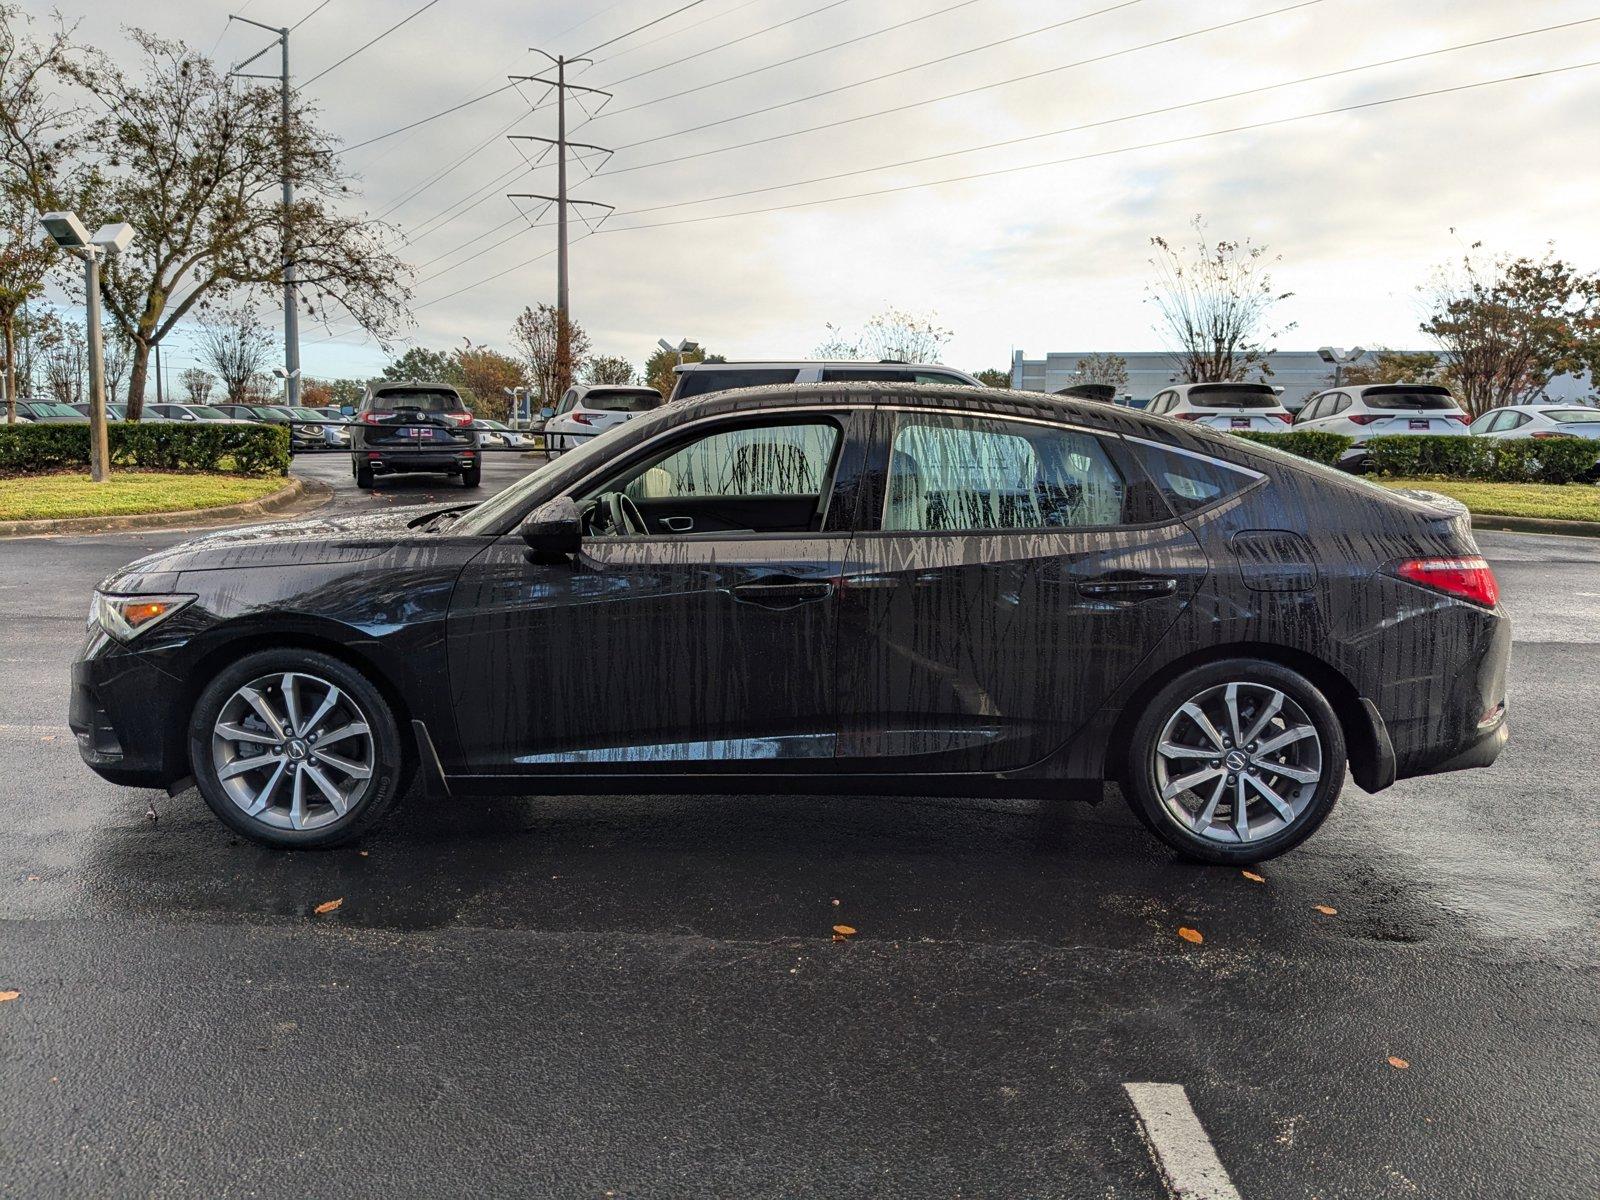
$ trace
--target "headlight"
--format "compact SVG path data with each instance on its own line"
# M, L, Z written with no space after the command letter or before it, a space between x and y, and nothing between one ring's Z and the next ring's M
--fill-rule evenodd
M121 641L130 641L154 627L190 603L195 597L191 595L143 595L131 596L109 595L96 591L91 605L90 624L97 624L107 633Z

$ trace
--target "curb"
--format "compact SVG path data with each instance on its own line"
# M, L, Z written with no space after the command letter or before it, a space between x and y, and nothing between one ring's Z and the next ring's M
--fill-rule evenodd
M0 537L22 537L84 533L101 533L135 530L181 529L198 524L270 515L289 507L304 497L313 497L319 504L332 494L332 489L324 484L293 478L282 489L259 499L219 507L119 516L32 520L0 522Z
M1474 513L1471 517L1473 529L1496 531L1534 533L1586 537L1600 537L1600 522L1543 518L1528 518L1509 516L1482 515Z

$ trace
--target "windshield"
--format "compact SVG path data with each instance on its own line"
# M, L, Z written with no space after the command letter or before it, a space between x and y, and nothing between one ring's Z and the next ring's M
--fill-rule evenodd
M1458 406L1448 392L1442 391L1397 388L1369 389L1361 396L1367 408L1374 410L1407 410L1456 411Z
M50 402L32 402L30 409L33 415L37 417L75 417L83 415L67 404Z
M189 406L188 411L201 418L216 420L225 420L229 419L226 413L212 406L198 405Z
M327 419L325 414L313 409L305 407L298 407L291 410L295 416L303 419L315 421L322 421Z
M1600 423L1600 410L1580 408L1556 410L1544 410L1543 415L1555 423Z
M653 390L640 389L632 391L592 391L581 401L582 407L592 410L620 412L644 412L658 407L662 402L660 395Z
M1187 399L1194 407L1225 409L1269 409L1279 407L1279 397L1268 387L1247 385L1223 385L1190 388Z
M591 459L602 460L609 451L611 439L627 429L629 423L620 423L612 429L585 442L577 448L566 452L547 462L510 487L469 511L449 529L452 534L478 535L490 532L510 513L519 508L528 497L559 471Z
M267 419L288 420L292 417L288 410L280 406L266 405L253 406L252 412Z
M417 388L413 389L388 389L374 395L366 409L379 412L409 409L432 413L458 412L463 410L464 404L454 392L435 388Z

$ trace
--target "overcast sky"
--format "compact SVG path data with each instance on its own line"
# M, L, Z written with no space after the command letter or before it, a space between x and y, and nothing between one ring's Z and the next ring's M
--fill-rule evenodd
M1257 240L1281 256L1283 347L1419 345L1416 285L1469 240L1532 254L1548 241L1581 265L1600 268L1600 66L1164 145L1151 143L1600 59L1600 21L1201 105L1195 101L1595 16L1593 4L1502 0L1270 0L708 0L599 50L575 80L617 93L593 123L573 108L570 137L621 150L573 193L618 206L603 231L572 246L572 309L600 350L641 363L658 336L694 338L733 358L808 356L830 322L852 328L886 305L931 312L956 333L944 360L967 369L1006 365L1012 351L1161 348L1146 295L1150 235L1181 236L1193 214L1204 213L1212 235ZM527 229L505 191L553 191L554 170L504 178L524 159L498 131L553 135L554 107L528 112L541 90L531 84L347 155L367 210L395 224L402 256L418 267L416 324L404 341L444 349L463 337L502 346L521 306L555 299L554 253L553 228ZM397 31L308 86L328 129L351 146L543 68L531 45L574 56L681 6L688 0L439 0ZM117 22L134 19L231 62L254 52L268 35L225 19L229 11L272 23L298 22L320 0L172 0L137 6L111 0L60 0L87 38L127 58ZM425 0L330 0L292 36L293 73L307 80L423 4ZM314 326L303 329L307 376L368 376L388 357L368 339ZM722 148L910 104L903 110L716 154ZM899 191L887 190L1072 157L1078 161ZM865 192L881 194L739 217L726 215ZM773 187L847 172L849 176L799 187ZM1013 38L930 66L916 64ZM1264 13L1229 29L1179 36ZM1018 145L951 154L1021 137ZM1179 111L1115 121L1175 104ZM175 345L169 373L188 357Z

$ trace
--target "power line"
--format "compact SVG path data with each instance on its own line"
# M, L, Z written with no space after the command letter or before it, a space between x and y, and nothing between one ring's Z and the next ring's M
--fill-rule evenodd
M435 5L440 0L427 0L423 5L367 42L306 81L300 86L305 87L309 86L371 47Z
M721 51L738 44L848 3L853 0L830 0L830 2L754 31L713 46L707 47L690 54L676 57L649 69L609 82L605 87L613 88L668 68L680 66L703 56Z
M714 21L724 20L762 0L744 0L731 8L661 34L598 60L597 66L631 55L667 39L676 37ZM556 35L557 39L563 35Z
M486 100L516 87L516 83L512 82L400 127L364 140L353 145L341 148L337 153L349 153L375 143L408 131Z
M292 32L318 14L332 0L322 0L312 10L289 27Z
M589 48L576 57L588 57L597 51L629 37L695 7L704 2L704 0L692 0L685 4L616 36Z

